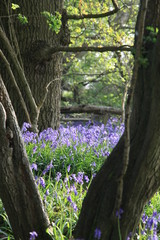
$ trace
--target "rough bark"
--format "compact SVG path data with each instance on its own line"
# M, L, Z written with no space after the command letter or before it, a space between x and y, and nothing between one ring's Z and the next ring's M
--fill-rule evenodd
M24 25L19 22L16 17L2 18L1 22L10 41L17 54L19 60L24 70L25 75L27 79L36 102L37 106L41 106L43 98L46 92L46 86L49 84L47 96L41 109L39 117L39 129L50 127L57 128L59 124L60 106L61 76L61 67L62 53L57 53L53 54L46 58L45 54L48 46L60 47L65 36L63 35L64 29L64 24L58 35L50 30L46 22L45 17L41 14L44 10L53 13L56 11L62 13L63 1L59 0L58 1L42 0L37 2L32 0L27 1L23 0L24 1L17 0L16 3L20 5L20 13L28 18L28 24ZM26 120L17 95L6 74L6 72L1 69L3 77L16 112L20 126ZM11 14L10 3L6 8L5 1L2 1L1 5L0 14L1 16L5 15L6 16ZM18 75L14 72L16 78L19 83L22 92L26 102L27 102L26 96L18 79Z
M120 220L121 237L125 240L130 232L134 233L135 230L140 218L144 206L160 186L160 150L159 146L160 142L160 103L159 99L160 93L160 33L158 33L156 44L154 41L147 41L147 36L151 33L145 28L145 33L143 47L144 52L142 56L148 59L148 66L142 66L139 68L133 101L133 105L130 128L131 132L129 163L124 179L124 183L122 201L120 206L124 212ZM92 183L83 204L81 213L76 227L74 233L74 237L77 238L88 240L94 239L94 230L98 227L102 233L101 240L112 240L119 239L118 224L118 219L115 212L113 212L118 184L118 180L122 169L122 163L124 148L124 136L122 136L119 142L104 164ZM149 0L145 25L145 27L152 26L153 28L160 27L160 18L159 14L160 8L160 0L153 1Z
M115 203L115 211L119 211L121 205L123 190L123 180L127 170L129 161L130 147L130 124L131 110L135 89L138 73L139 68L140 66L140 62L139 60L143 53L142 50L142 46L144 34L144 25L145 23L146 13L148 5L148 0L144 0L141 3L140 9L138 17L136 31L138 32L138 36L136 37L135 46L134 66L133 71L130 87L129 92L127 99L125 111L125 120L124 141L124 147L122 164L122 168L121 173L118 179L118 183L117 192Z
M0 75L0 134L1 138L0 145L0 197L2 201L10 221L15 239L18 240L22 239L27 240L29 239L29 233L35 230L38 234L38 239L43 240L48 240L52 238L45 232L49 225L49 221L44 209L39 193L30 168L29 163L20 131L14 111L8 95Z

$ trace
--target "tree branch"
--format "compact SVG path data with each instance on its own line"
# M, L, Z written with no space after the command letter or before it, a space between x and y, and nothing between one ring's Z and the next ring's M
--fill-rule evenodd
M121 109L119 109L111 107L102 106L88 105L80 105L78 106L62 107L61 108L61 112L62 114L73 113L92 113L100 115L102 115L106 113L114 114L119 115L123 114L122 113Z
M0 102L0 132L1 138L2 136L6 131L6 121L7 117L6 116L6 112L4 108L2 102L1 104L1 99Z
M100 82L101 80L102 79L98 79L103 76L107 76L108 75L116 72L116 70L111 71L109 70L107 71L105 71L101 73L97 74L78 73L64 74L64 76L87 76L91 77L92 76L96 76L96 78L93 78L89 80L83 80L79 82L77 82L77 85L83 84L81 85L85 86L91 83L93 83Z
M82 52L89 52L87 51L96 52L105 52L109 51L113 52L122 51L128 51L128 52L132 51L133 47L128 45L116 46L102 46L98 47L90 46L75 47L59 46L54 47L47 45L46 43L45 48L40 48L40 47L35 50L34 51L34 61L38 62L42 62L44 60L51 61L52 59L52 55L57 52L75 52L73 53Z
M90 14L74 15L68 15L66 16L67 20L80 20L84 19L97 18L101 18L110 16L118 12L119 10L118 4L117 4L116 0L112 0L113 6L114 6L114 10L112 10L108 12L97 14Z
M62 75L66 77L67 76L89 76L90 77L91 76L95 76L106 75L108 74L104 72L100 73L90 74L92 73L81 73L77 72L73 72L68 74L64 74Z
M22 83L26 93L30 106L32 114L31 115L32 118L31 121L33 129L37 130L37 125L39 113L38 109L32 94L28 83L23 70L12 47L7 37L3 31L1 25L0 27L0 38L3 44L12 60L12 61Z
M57 47L55 48L51 47L48 52L48 54L53 54L57 52L85 52L89 51L94 52L105 52L109 51L113 52L120 51L128 51L128 52L132 51L133 47L128 45L124 45L120 46L108 46L96 47L92 46L90 47L86 46L78 47ZM46 53L47 55L47 50Z
M49 87L54 81L58 81L62 79L59 78L56 78L54 79L47 84L45 88L45 93L39 105L38 106L39 111L40 110L44 103L46 99L48 92Z
M19 96L20 101L25 113L27 122L30 123L31 123L30 117L27 109L26 104L24 100L20 90L18 86L13 73L9 63L2 51L0 49L0 56L2 59L6 66L6 68L10 76L12 83L13 81L14 87L15 87L17 92Z

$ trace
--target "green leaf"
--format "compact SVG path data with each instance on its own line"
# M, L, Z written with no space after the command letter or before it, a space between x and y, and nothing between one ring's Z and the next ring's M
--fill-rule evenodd
M18 18L21 24L27 24L28 22L28 21L27 17L22 15L22 14L19 13L17 18Z
M60 30L62 22L61 21L61 14L59 12L55 12L55 15L54 15L47 11L43 11L41 14L47 19L47 24L49 25L49 29L51 29L51 30L56 32L56 34L58 34Z
M19 8L21 7L17 4L12 3L11 7L14 11L15 10Z

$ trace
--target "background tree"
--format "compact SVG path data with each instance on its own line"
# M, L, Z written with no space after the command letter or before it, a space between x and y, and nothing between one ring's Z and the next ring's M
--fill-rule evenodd
M122 107L123 98L123 94L125 91L125 86L128 84L131 77L132 62L132 55L127 52L120 53L110 52L99 53L89 52L83 52L79 53L71 54L66 53L64 56L64 66L62 86L62 105L77 104L84 104L109 105L115 107ZM120 9L117 13L107 17L94 18L92 14L98 15L98 13L104 13L113 9L113 4L109 1L73 1L72 8L69 2L65 1L65 5L69 15L71 15L68 20L69 27L71 31L71 46L98 46L113 45L117 46L125 44L132 45L138 4L138 1L129 1L117 2ZM84 15L91 14L90 18L84 18L77 20L71 18L71 16L75 14Z

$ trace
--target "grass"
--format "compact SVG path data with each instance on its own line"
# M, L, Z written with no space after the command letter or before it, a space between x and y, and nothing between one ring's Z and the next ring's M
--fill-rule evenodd
M38 135L31 133L27 130L29 126L28 124L24 124L22 131L23 136L32 171L35 177L39 190L50 220L51 225L48 231L54 240L64 240L72 238L72 231L75 227L84 197L93 178L118 141L123 131L123 127L118 119L110 119L106 125L100 124L102 125L88 123L84 126L80 124L76 126L67 125L59 127L59 130L53 130L50 128L42 132ZM158 238L160 217L160 194L156 193L149 203L145 207L143 216L136 234L135 239L140 239L145 240L149 239L160 239L160 237ZM11 227L4 209L0 201L0 234L4 235L1 239L13 239ZM95 235L95 239L100 239L100 233L96 228ZM32 235L30 239L34 239Z

